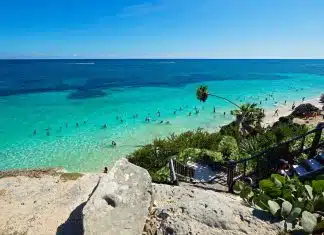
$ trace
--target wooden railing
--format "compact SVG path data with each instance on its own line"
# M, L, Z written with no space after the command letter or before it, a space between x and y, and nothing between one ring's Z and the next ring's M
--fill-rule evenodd
M279 158L287 157L287 155L283 156L278 156L278 154L287 153L291 158L294 162L302 153L307 153L309 158L316 156L316 150L321 147L324 147L324 139L321 140L322 134L323 134L324 122L319 124L318 124L316 128L302 135L296 137L289 140L276 145L265 150L249 158L243 159L236 161L231 160L227 162L227 184L230 192L235 182L240 179L246 179L247 177L252 178L254 182L258 182L259 180L267 177L276 170ZM305 139L313 134L314 135L311 146L305 146ZM289 149L291 145L296 143L300 145L297 150L291 151Z
M178 184L179 178L186 178L190 179L194 178L195 173L195 169L192 167L187 166L182 164L171 158L169 163L170 173L170 177L171 183L176 184Z

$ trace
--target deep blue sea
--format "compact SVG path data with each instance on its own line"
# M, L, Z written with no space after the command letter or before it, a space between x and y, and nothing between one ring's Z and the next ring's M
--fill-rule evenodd
M286 100L290 102L299 101L303 97L311 98L318 97L324 90L324 60L0 60L0 169L43 167L63 167L71 171L93 171L102 170L104 166L131 152L155 138L200 127L213 132L220 126L234 119L228 113L234 106L221 100L211 98L205 103L199 103L195 97L195 91L199 84L207 84L210 92L227 97L238 103L251 102L262 102L261 106L268 109L274 109ZM115 141L118 145L112 149L110 141ZM271 94L275 99L264 100ZM195 115L195 108L199 109L199 113ZM144 122L148 116L151 122ZM217 112L212 113L215 105Z

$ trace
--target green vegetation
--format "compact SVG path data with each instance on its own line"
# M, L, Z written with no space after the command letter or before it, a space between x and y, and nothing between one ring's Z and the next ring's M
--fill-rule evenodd
M308 234L323 231L324 227L324 181L321 176L317 179L310 182L302 183L296 178L283 177L282 175L273 174L270 178L259 181L259 189L254 190L249 186L242 182L238 181L234 186L234 192L240 195L245 202L256 209L266 211L270 213L274 216L285 221L285 232L287 232L287 223L291 223L293 230L291 232L302 229Z
M271 127L265 128L261 128L261 123L264 116L263 110L255 104L242 104L230 113L235 116L236 120L229 124L222 127L218 133L209 133L201 129L185 132L178 135L173 134L164 139L155 139L152 144L146 145L138 149L129 157L129 161L148 170L154 181L159 182L167 181L169 175L168 164L171 157L175 157L177 161L185 164L189 162L201 162L207 164L221 164L230 159L237 160L248 157L277 144L281 142L302 134L308 131L306 126L293 123L291 117L283 117ZM279 157L286 156L292 156L292 153L299 149L300 141L293 146L289 146L277 150L271 153L271 157L274 163ZM200 86L197 90L196 97L202 101L206 101L210 94L206 86ZM247 164L247 171L256 165L252 161ZM310 144L308 137L304 143Z

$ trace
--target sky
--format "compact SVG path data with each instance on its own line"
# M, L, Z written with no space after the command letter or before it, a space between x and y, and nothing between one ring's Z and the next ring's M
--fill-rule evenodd
M98 58L324 58L324 0L145 0L12 0L8 1L2 0L0 4L0 58Z

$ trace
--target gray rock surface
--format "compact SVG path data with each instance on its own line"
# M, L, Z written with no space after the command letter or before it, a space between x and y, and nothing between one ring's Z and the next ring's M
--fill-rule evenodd
M151 202L151 190L152 188L151 179L147 171L130 163L125 159L120 159L114 166L109 172L109 173L101 178L97 188L83 209L83 218L84 234L89 235L102 235L106 234L113 235L134 235L141 234L143 230L144 224L148 214Z
M242 204L242 200L238 197L234 195L196 188L193 186L173 186L158 184L153 184L153 193L154 203L157 207L155 211L156 216L159 223L159 234L175 234L179 235L188 234L214 235L229 234L277 234L279 230L277 226L264 221L271 219L268 215L261 212L257 212L252 209Z
M0 234L6 234L4 235L15 234L33 235L56 234L71 234L69 229L76 231L78 230L78 223L82 223L82 218L73 212L87 200L99 178L99 174L85 174L81 177L75 180L67 180L63 179L61 174L53 172L46 172L35 170L33 171L18 171L13 174L2 174L0 181ZM72 214L74 216L74 223L69 223Z

